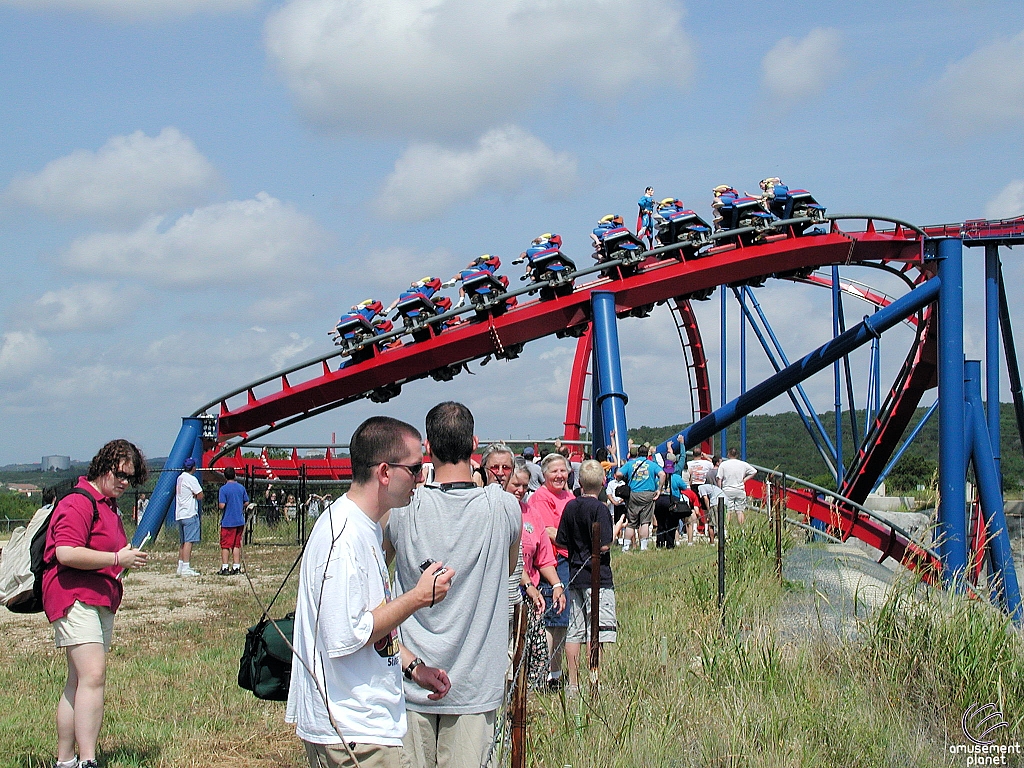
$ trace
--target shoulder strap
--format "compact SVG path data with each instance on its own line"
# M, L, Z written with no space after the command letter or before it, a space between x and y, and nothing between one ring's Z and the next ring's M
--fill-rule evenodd
M99 520L99 515L98 506L94 496L84 489L75 487L71 490L68 495L74 494L86 497L90 501L94 513L87 537L86 546L90 543L93 530L93 528Z

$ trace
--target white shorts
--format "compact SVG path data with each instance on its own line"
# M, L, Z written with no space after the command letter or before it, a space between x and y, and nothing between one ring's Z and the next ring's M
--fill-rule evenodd
M52 622L55 633L55 646L59 648L91 643L102 643L105 651L109 651L113 634L114 614L107 608L87 605L77 600L64 617Z
M726 501L727 511L731 513L740 513L745 512L747 495L744 489L737 489L729 488L724 490Z
M570 587L570 620L565 642L584 643L589 642L591 601L591 588L581 590ZM617 624L616 617L615 593L613 588L601 588L599 599L599 643L616 643Z

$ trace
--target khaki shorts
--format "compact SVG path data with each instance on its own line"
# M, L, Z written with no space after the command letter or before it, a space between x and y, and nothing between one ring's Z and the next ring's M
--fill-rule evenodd
M570 603L570 622L566 637L566 642L579 643L588 643L590 633L591 588L580 590L572 587L569 591ZM614 588L601 588L599 599L599 643L616 643L617 630L615 597Z
M350 742L349 746L362 768L400 768L402 747ZM303 741L310 768L354 768L356 763L352 761L343 744L318 744Z
M487 758L494 736L496 711L475 714L453 715L428 714L407 709L408 730L404 740L403 759L403 768L434 768L440 766L447 768L477 768L493 765Z
M643 525L649 525L654 515L655 503L655 491L646 492L632 491L628 500L626 513L627 519L626 526L635 530Z
M102 643L105 651L109 651L112 639L114 619L114 614L107 608L87 605L77 600L64 617L52 622L55 633L55 646L58 648L74 646L89 643Z

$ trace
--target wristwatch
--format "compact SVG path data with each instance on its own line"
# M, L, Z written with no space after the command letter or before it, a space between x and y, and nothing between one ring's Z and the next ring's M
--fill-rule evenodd
M403 674L406 679L412 680L412 674L415 669L419 666L424 665L425 662L420 658L416 656L410 663L403 671Z
M559 582L556 583L552 585L552 591L556 588L560 588L564 591L565 591L565 587L563 583Z

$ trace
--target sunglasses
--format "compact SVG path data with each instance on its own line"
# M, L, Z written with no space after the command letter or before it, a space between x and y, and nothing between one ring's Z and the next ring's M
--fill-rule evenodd
M133 478L134 474L117 471L112 471L113 476L120 481L130 482Z
M390 462L375 462L366 466L371 467L375 467L381 464L385 464L391 467L400 467L409 471L415 479L421 475L424 463L420 462L416 464L409 465Z

